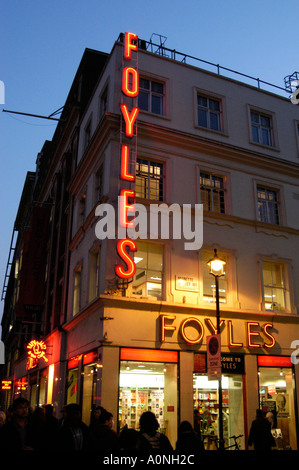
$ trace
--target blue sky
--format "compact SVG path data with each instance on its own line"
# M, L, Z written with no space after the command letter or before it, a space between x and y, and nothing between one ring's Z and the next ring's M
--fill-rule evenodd
M45 115L49 115L63 105L85 48L91 48L109 53L120 32L130 31L136 33L141 39L149 40L153 32L167 37L166 47L248 74L279 86L284 86L284 77L299 70L298 55L298 2L294 0L215 0L211 3L204 0L152 0L148 2L138 2L130 0L15 0L8 2L2 2L0 30L0 79L5 83L5 104L0 106L0 173L1 177L0 192L0 287L1 293L13 227L27 171L35 171L35 160L45 140L51 140L56 126L55 122L4 113L2 109ZM3 300L0 305L0 318L3 310Z

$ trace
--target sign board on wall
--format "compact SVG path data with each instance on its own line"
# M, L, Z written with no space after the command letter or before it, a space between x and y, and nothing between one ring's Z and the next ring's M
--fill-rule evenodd
M221 372L222 374L221 365L221 356L220 335L218 334L214 335L207 336L207 371L209 380L217 380L221 379Z
M196 278L176 275L175 278L175 286L176 290L186 291L191 292L198 292L198 281Z

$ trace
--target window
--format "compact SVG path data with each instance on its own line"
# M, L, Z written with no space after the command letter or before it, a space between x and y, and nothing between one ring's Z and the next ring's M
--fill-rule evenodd
M202 267L203 289L203 301L210 303L216 302L216 286L214 276L210 274L210 270L208 265L208 261L214 257L214 251L202 250ZM226 271L223 276L219 277L219 302L223 303L227 303L228 291L228 284L227 267L226 263ZM219 258L224 260L228 264L228 255L222 253L218 253Z
M84 193L79 201L78 214L78 223L79 227L82 226L85 220L86 201L86 193Z
M74 280L73 299L73 316L76 315L79 311L81 307L81 280L82 268L81 266L75 270L74 273Z
M108 106L108 87L107 85L100 97L99 102L99 119L100 117L100 120L107 110Z
M286 296L285 267L284 263L280 263L269 261L263 261L262 264L263 288L263 298L265 310L276 311L281 311L285 310L286 304Z
M103 195L103 167L101 166L95 175L95 202L99 202L101 199Z
M90 120L85 129L84 134L84 150L86 149L90 142L91 138L91 120Z
M254 142L268 146L273 146L272 125L272 120L271 116L264 115L254 111L250 111L251 121L251 128L252 138L253 142Z
M159 201L163 201L163 164L146 160L141 159L137 159L136 166L136 183L135 187L136 193L136 197L139 197Z
M159 82L153 81L148 79L140 78L139 81L139 86L138 105L141 110L147 111L155 114L162 115L164 114L164 84Z
M221 102L218 100L212 99L201 95L197 95L197 111L198 125L212 130L221 131Z
M217 176L211 174L205 173L200 173L200 200L203 207L206 210L219 213L225 213L225 200L224 179L223 177Z
M89 302L90 302L98 296L99 282L99 258L100 252L98 246L95 250L90 253L90 261L89 282Z
M136 273L133 279L132 292L134 295L147 296L152 296L159 300L163 299L162 298L163 265L163 247L160 245L152 244L144 242L137 242L137 250L134 256L134 261L136 265Z
M279 224L279 208L278 191L274 189L270 189L261 186L257 186L257 194L258 216L258 221L265 222L275 224Z

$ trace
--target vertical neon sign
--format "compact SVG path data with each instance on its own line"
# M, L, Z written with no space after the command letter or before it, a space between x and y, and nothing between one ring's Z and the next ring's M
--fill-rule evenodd
M117 276L123 279L128 279L134 276L136 270L136 266L134 260L127 251L135 252L137 249L136 242L128 238L123 238L117 242L117 253L125 264L126 269L118 263L115 267L115 272ZM139 75L137 70L130 65L123 67L122 78L122 91L125 96L132 99L138 98L139 90ZM134 208L128 199L135 199L135 190L121 188L120 193L119 225L125 229L133 227L134 222L128 220L128 212ZM121 114L125 124L125 135L127 139L132 140L134 136L134 128L136 128L136 120L139 112L139 108L133 105L131 110L129 110L127 104L120 103ZM135 173L130 173L129 165L130 145L121 143L121 150L120 181L134 183L135 181ZM138 36L132 33L126 32L124 40L124 59L127 63L132 61L132 51L138 53Z

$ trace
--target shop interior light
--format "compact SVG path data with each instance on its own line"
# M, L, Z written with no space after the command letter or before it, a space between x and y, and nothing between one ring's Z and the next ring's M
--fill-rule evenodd
M140 257L134 257L134 260L135 264L136 264L144 259Z

